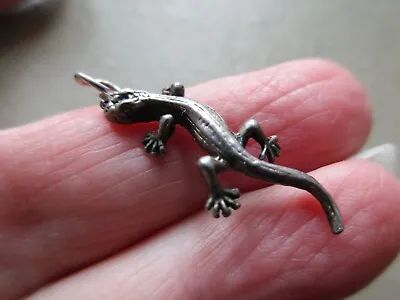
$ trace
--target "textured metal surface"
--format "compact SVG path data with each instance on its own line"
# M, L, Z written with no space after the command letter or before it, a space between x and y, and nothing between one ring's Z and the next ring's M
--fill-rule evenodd
M83 70L101 77L109 77L125 86L134 86L155 91L172 80L182 80L188 85L217 77L261 68L290 59L314 56L328 57L344 65L356 74L368 89L375 110L375 128L367 146L390 142L400 143L399 94L400 62L398 58L400 51L399 17L400 2L396 0L376 1L371 0L305 1L241 0L199 1L195 0L149 1L145 0L112 2L104 0L68 0L53 14L46 12L38 16L0 20L0 34L2 38L0 45L0 87L1 93L0 128L25 123L58 112L93 104L91 91L77 90L69 77L77 70ZM400 267L394 266L389 272L355 299L398 299L400 291Z
M172 137L175 130L175 125L180 125L190 132L197 143L208 155L199 159L198 165L210 187L210 196L206 204L206 208L213 211L214 218L230 216L232 211L241 208L238 200L240 196L238 188L224 189L218 179L217 174L231 169L241 173L273 183L294 187L310 192L320 203L327 217L332 233L339 234L343 232L344 228L341 213L331 196L318 181L309 175L301 171L273 164L281 149L276 136L266 136L256 120L248 120L240 129L238 133L234 133L220 115L212 108L195 100L184 97L184 86L179 83L172 83L168 89L162 89L162 94L152 93L140 90L118 88L115 84L105 80L92 78L84 73L77 73L74 77L77 82L85 86L92 86L99 92L100 106L106 118L111 122L121 124L132 124L154 122L159 122L159 128L157 132L148 132L145 136L143 141L146 151L154 155L160 155L165 153L168 140ZM254 139L262 148L258 159L245 150L249 139ZM267 155L268 163L263 161Z

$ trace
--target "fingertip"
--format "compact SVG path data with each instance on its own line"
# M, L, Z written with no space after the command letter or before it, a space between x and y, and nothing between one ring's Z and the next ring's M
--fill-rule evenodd
M333 112L331 119L326 119L326 123L332 123L332 131L335 131L335 125L338 130L344 130L341 135L353 137L347 141L354 143L347 145L349 149L347 155L350 155L362 147L369 135L372 128L373 116L373 110L367 88L354 73L353 71L339 63L328 59L317 58L296 61L304 69L308 68L308 76L313 78L317 82L324 78L329 78L329 81L324 81L314 91L321 104L325 105L327 110L337 113L336 120ZM346 121L346 126L339 124L338 121ZM330 131L325 134L330 134Z

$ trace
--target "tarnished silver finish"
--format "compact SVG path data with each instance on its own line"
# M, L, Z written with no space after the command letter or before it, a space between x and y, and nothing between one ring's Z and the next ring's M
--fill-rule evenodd
M159 121L158 131L147 133L143 141L145 150L151 154L158 155L166 153L168 140L174 133L176 125L181 125L189 131L199 145L209 154L199 159L198 165L203 175L210 187L210 196L206 203L206 209L211 210L215 218L222 216L227 217L231 215L232 211L240 208L239 198L240 194L239 189L226 189L222 187L217 177L218 173L231 169L255 178L259 178L272 183L295 187L309 192L319 201L326 215L333 233L338 234L342 232L344 228L340 212L333 199L323 186L315 179L302 171L272 164L281 151L277 136L266 136L256 120L251 119L244 124L237 133L233 132L219 114L209 106L188 98L184 98L184 86L177 82L167 88L163 89L161 94L150 93L142 90L122 89L107 81L99 79L94 79L82 73L77 73L74 78L81 84L96 88L100 93L100 106L109 121L122 124L129 124L145 122ZM261 152L258 159L245 150L249 139L253 139L261 146ZM263 161L266 156L268 162Z

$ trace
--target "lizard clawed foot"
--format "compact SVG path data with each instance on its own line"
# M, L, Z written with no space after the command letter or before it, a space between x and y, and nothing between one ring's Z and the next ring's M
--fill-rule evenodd
M240 196L239 189L224 189L219 192L215 193L211 195L206 204L206 210L212 210L213 218L219 218L221 213L225 217L230 217L232 209L236 210L240 208L240 204L238 200Z
M278 137L275 135L272 136L268 137L266 142L263 147L263 148L259 157L260 160L264 160L266 156L268 160L272 164L278 156L279 158L280 154L281 148L278 142Z
M143 144L146 151L150 153L150 154L157 155L165 154L166 152L166 146L163 140L159 138L158 134L155 132L148 132L145 136L143 140Z

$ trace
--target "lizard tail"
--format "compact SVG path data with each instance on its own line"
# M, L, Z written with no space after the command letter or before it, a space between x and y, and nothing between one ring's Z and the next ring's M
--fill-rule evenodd
M260 160L251 159L246 165L245 173L250 176L265 180L272 183L293 187L304 190L312 194L320 203L325 213L332 231L335 234L339 234L344 231L344 227L340 211L331 196L327 191L316 179L309 175L298 170L265 162Z

